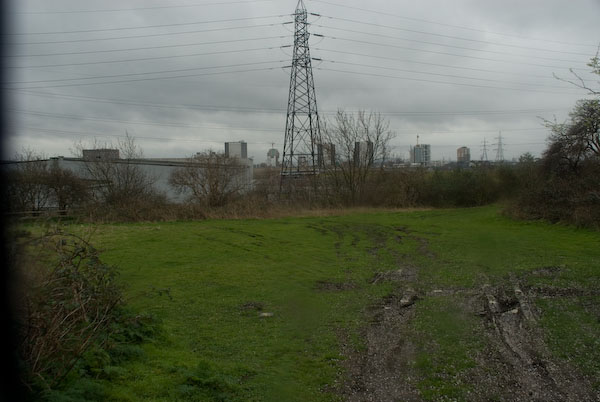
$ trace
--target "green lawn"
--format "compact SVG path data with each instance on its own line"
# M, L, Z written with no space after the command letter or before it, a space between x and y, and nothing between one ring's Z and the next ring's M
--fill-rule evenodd
M600 324L598 314L600 279L600 233L543 223L515 222L500 215L497 207L409 212L376 212L337 216L256 220L222 220L191 222L103 225L96 227L92 241L102 252L103 260L118 267L129 306L141 312L151 313L162 321L163 333L156 341L143 345L144 355L126 363L123 370L117 370L107 379L98 379L112 401L332 401L341 399L334 387L344 379L341 341L348 338L358 351L364 346L361 331L367 324L366 310L403 284L384 281L371 282L377 273L395 270L399 265L416 267L417 277L411 284L420 295L406 333L414 335L417 355L411 364L418 377L414 384L423 399L438 400L446 397L469 400L469 372L478 365L475 355L486 346L479 317L466 307L469 291L475 292L485 284L500 286L517 277L523 286L550 286L593 290L589 293L535 301L540 314L539 324L551 353L592 377L600 378ZM543 267L554 267L552 276L532 274ZM439 289L464 290L462 294L434 293ZM259 313L273 313L268 317L259 317Z

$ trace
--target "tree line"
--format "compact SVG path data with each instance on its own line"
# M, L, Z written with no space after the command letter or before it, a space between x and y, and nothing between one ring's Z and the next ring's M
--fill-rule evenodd
M484 164L466 169L458 167L452 170L426 169L390 169L386 163L390 155L390 142L394 137L386 120L378 113L362 111L355 115L340 110L332 120L325 123L322 132L323 152L320 156L320 173L313 177L283 181L276 168L255 175L251 191L241 178L247 167L235 158L228 158L222 153L208 151L191 156L185 165L172 172L168 182L176 192L187 197L183 204L174 204L154 188L154 178L133 161L143 157L142 151L129 136L115 144L122 156L118 163L108 160L86 161L84 177L79 177L72 172L47 163L30 151L20 154L15 168L8 172L7 198L10 211L39 211L53 204L63 211L76 210L91 219L144 220L203 218L217 210L225 215L232 211L234 215L253 214L258 211L267 215L270 208L374 206L379 207L468 207L506 201L508 213L515 217L569 222L598 228L600 220L600 106L599 92L580 79L571 83L587 90L591 97L578 101L566 122L544 121L550 133L547 148L538 161L529 154L522 154L517 165L499 164ZM588 64L596 75L600 75L599 59L597 54ZM368 152L357 152L356 143L368 143ZM82 145L76 147L81 157Z

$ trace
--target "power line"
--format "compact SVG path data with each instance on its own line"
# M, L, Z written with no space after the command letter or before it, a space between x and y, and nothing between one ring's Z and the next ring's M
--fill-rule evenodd
M59 133L86 134L102 136L106 134L63 130L33 127L27 126L16 126L13 128L21 129L36 130L44 132ZM442 131L429 131L420 129L415 131L417 131L429 134L447 134L474 133L497 132L497 129L479 130ZM503 129L503 131L512 131L516 132L523 131L546 131L547 129L543 128L523 128ZM135 136L135 138L143 138L154 139L169 140L192 141L196 140L189 140L171 137L141 137ZM506 145L514 146L521 145L536 145L547 144L544 142L530 142L528 143L521 143L503 144ZM250 144L271 144L272 141L268 142L247 142ZM396 147L404 147L409 145L397 145ZM405 130L404 131L413 132L416 130ZM122 137L118 135L110 135L113 136ZM215 143L219 143L221 142L213 141ZM447 145L451 147L455 145ZM281 145L281 143L277 143L276 144Z
M579 95L575 93L543 91L539 90L515 88L499 87L495 86L491 86L472 84L451 82L431 80L403 77L371 73L359 72L344 70L333 69L318 67L319 70L360 75L364 75L378 77L422 82L452 85L465 86L477 88L496 89L506 90L527 92L544 93L568 95Z
M278 14L274 15L251 17L246 17L230 19L211 20L182 23L163 24L128 27L110 28L92 29L80 30L64 31L42 32L9 33L5 35L13 36L30 35L43 35L66 34L80 33L101 32L129 30L155 28L159 28L179 26L184 26L215 23L228 22L241 21L261 19L289 17L289 14Z
M179 72L202 70L220 68L226 68L246 66L262 64L279 63L283 63L285 60L274 60L272 61L255 62L205 67L199 67L180 69L163 70L147 72L118 74L99 76L94 76L79 78L52 79L46 80L23 81L17 82L7 82L6 84L12 85L19 84L46 83L47 82L59 82L72 81L89 80L122 77L135 76L148 75ZM155 77L152 79L159 79L163 77Z
M102 137L106 137L127 138L126 135L109 134L101 133L96 133L85 131L76 131L53 129L35 127L25 126L18 127L14 127L12 128L34 131L53 133L62 134L74 134L94 136ZM223 143L220 141L207 141L195 139L191 139L168 137L160 137L138 136L136 135L132 137L135 139L159 140L162 141L171 141L194 142L216 144ZM273 142L247 142L248 144L263 145L270 144ZM279 145L281 143L276 143Z
M345 8L358 10L363 12L367 12L382 15L408 20L449 27L478 32L522 39L552 43L564 45L587 47L597 48L597 44L587 44L557 41L546 39L528 37L511 34L490 31L469 27L455 25L428 20L394 14L355 7L344 4L339 4L321 0L313 0L313 1Z
M56 56L73 55L86 54L105 53L116 52L131 51L144 50L157 49L181 47L197 46L214 44L218 44L238 42L243 42L273 39L279 39L286 38L286 36L273 36L269 37L249 38L217 41L206 42L202 42L187 44L167 45L143 47L120 49L98 50L57 53L35 54L13 55L7 55L3 57L13 58L20 57L33 57Z
M285 112L286 109L266 108L237 107L217 105L170 104L138 102L130 100L92 97L41 92L21 90L13 90L13 91L29 95L73 100L122 105L183 110L198 110L221 111L227 111L249 113L268 113L279 114ZM524 109L502 110L473 110L451 111L397 111L381 112L381 115L402 116L453 115L501 115L526 114L562 111L568 108L557 108L553 109ZM335 115L338 111L322 111L321 114L328 114ZM353 113L356 111L347 111Z
M219 51L213 52L194 53L192 54L161 56L138 58L114 60L72 63L40 65L26 66L6 66L6 68L19 69L40 68L73 66L90 65L105 64L129 62L145 61L163 59L169 59L187 57L193 57L211 55L247 52L265 50L270 50L280 48L280 46L271 46L273 47L251 48Z
M554 57L546 57L530 55L523 55L507 52L472 48L460 46L444 44L443 43L426 41L414 39L410 39L394 36L347 29L314 24L321 28L336 30L346 32L355 33L393 39L426 44L439 46L471 51L505 55L538 59L545 60L562 61L572 63L583 63L580 61L576 60L558 59Z
M319 14L314 14L320 17L354 23L402 31L407 32L416 33L433 36L452 39L493 45L514 47L529 50L545 51L550 52L566 53L578 55L590 56L590 53L565 52L546 49L535 48L504 44L496 42L485 41L469 38L460 37L423 31L409 29L386 25L355 20L344 18L326 16Z
M7 43L7 45L17 46L18 45L29 45L52 44L74 43L85 42L91 42L112 40L131 39L166 36L189 34L223 31L230 30L245 29L276 26L281 24L279 23L274 23L270 24L264 24L247 26L233 27L217 28L204 30L200 30L176 32L159 33L155 34L135 35L115 37L105 38L80 39L53 41L23 42L19 42Z
M182 5L157 6L116 9L105 9L83 10L46 11L32 11L16 12L15 14L29 15L44 14L42 15L51 14L71 14L90 13L113 12L132 11L153 10L162 9L185 8L201 7L205 6L220 5L247 4L261 2L271 2L275 0L252 0L250 1L239 1L217 2L210 2Z
M489 61L511 64L517 64L548 68L561 69L568 68L562 66L548 65L524 62L518 62L474 56L463 55L459 54L436 51L416 48L412 48L398 45L386 44L379 42L373 42L332 36L328 36L319 34L318 36L320 36L331 39L351 42L372 45L395 48L435 54L447 55L457 57ZM571 68L574 70L588 70L581 68ZM313 36L317 36L317 34L313 34Z
M263 129L247 127L215 126L201 126L178 123L167 123L152 121L133 121L98 117L88 116L72 115L35 111L31 111L15 109L7 109L8 111L21 114L28 115L54 118L74 120L78 120L95 121L115 123L130 124L138 125L159 126L194 128L198 128L222 130L239 130L263 132L280 132L282 129L268 128Z
M24 87L18 88L2 88L5 89L37 89L52 88L65 87L80 86L99 85L108 84L127 83L143 81L154 80L186 78L204 76L227 74L231 74L261 71L266 71L280 68L280 66L275 67L271 67L252 69L236 70L232 71L214 72L206 73L190 74L167 77L162 77L144 78L102 82L88 83L83 83L65 84L45 86Z
M408 129L404 130L395 130L398 131L404 131L409 133L413 133L418 130L420 133L435 134L450 134L457 133L455 134L468 133L473 133L498 132L498 129L489 129L467 130L458 130L460 131L452 130L437 130ZM502 131L516 132L523 131L548 131L547 127L531 127L529 128L503 128Z
M285 109L271 109L263 108L237 107L214 105L197 105L175 104L163 104L139 102L121 99L101 98L85 96L79 96L30 91L18 90L13 91L45 97L71 99L79 101L83 100L90 102L105 103L112 104L159 108L185 110L199 110L222 111L247 112L250 113L281 113L285 112Z
M388 67L381 66L347 62L335 60L331 60L321 59L321 61L325 62L348 65L381 69L404 72L427 75L447 77L480 81L489 82L505 83L509 84L531 86L549 88L568 89L572 87L560 86L555 86L540 84L517 82L506 81L502 80L492 79L479 78L457 75L437 73L432 73L428 72Z
M468 67L460 66L455 66L444 64L424 62L410 60L403 58L397 58L365 54L353 52L349 52L331 49L319 48L314 48L315 50L336 53L359 56L392 61L399 61L409 63L456 69L502 74L509 75L523 76L536 77L536 78L556 80L556 78L552 76L547 76L535 74L511 72Z

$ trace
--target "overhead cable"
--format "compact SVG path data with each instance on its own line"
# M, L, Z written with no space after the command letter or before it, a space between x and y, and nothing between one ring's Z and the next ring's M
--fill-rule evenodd
M355 33L392 39L425 44L471 51L488 53L521 57L545 60L558 61L579 64L585 63L585 61L579 60L559 59L555 57L549 57L537 56L529 54L528 55L518 54L508 52L483 49L479 49L467 47L427 41L405 38L394 36L347 29L321 25L314 25L321 28L336 30L344 32Z
M11 33L5 34L10 36L33 35L43 35L66 34L101 32L115 31L130 30L168 27L196 25L226 22L243 21L260 19L289 17L289 14L277 14L275 15L237 18L201 21L182 23L163 24L139 26L110 28L89 29L81 30L62 31L44 32L23 32Z
M371 65L360 63L355 63L338 60L328 60L322 59L322 61L330 63L341 64L364 67L374 68L395 71L406 72L410 73L446 77L480 81L488 82L505 83L515 85L532 86L546 88L566 89L570 89L573 87L563 86L556 86L541 84L507 81L503 80L480 78L449 74L437 73L405 69L393 67L389 67L377 65Z
M257 28L270 27L280 25L280 23L274 23L270 24L264 24L245 26L233 27L217 28L211 29L175 32L171 32L152 34L123 36L103 38L71 39L73 40L46 41L28 42L17 42L7 43L5 44L13 46L28 45L53 44L75 43L84 42L94 42L115 40L130 39L167 36L189 34L223 31L232 30Z
M202 56L211 55L247 52L277 49L281 46L270 46L272 47L251 48L210 52L186 54L181 55L179 54L164 56L160 56L112 60L107 60L87 62L54 64L38 65L5 66L5 68L14 69L26 69L41 68L74 66L89 65L106 64L131 62L167 59Z
M149 103L123 99L103 98L52 93L22 90L12 90L16 92L30 95L71 100L123 105L182 110L205 110L213 112L216 111L227 111L249 113L271 113L278 114L285 113L287 109L267 108L260 108L236 106L212 105ZM406 116L413 115L417 116L428 115L500 115L523 114L531 114L547 112L565 111L569 109L569 105L561 108L545 109L541 108L535 109L490 110L483 110L433 111L429 110L413 111L388 111L381 112L381 115L399 116ZM337 111L331 110L320 111L323 114L336 115ZM352 113L357 111L346 111Z
M112 9L103 9L81 10L61 10L27 11L17 12L14 14L31 15L64 14L98 13L107 12L139 11L164 9L185 8L190 8L207 6L241 4L247 4L261 2L271 2L275 0L253 0L249 1L209 2L181 5L157 6L143 7Z
M19 131L26 130L62 134L73 134L103 137L129 138L150 140L169 141L194 142L216 144L222 143L222 141L207 141L195 139L188 139L172 137L157 137L141 136L135 135L131 136L114 134L98 133L94 133L86 131L77 131L54 129L26 126L12 126ZM246 142L249 144L264 145L271 144L274 142Z
M149 75L169 73L201 70L221 68L228 68L263 64L280 63L284 63L286 60L273 60L269 61L253 62L236 64L189 68L153 71L146 72L132 73L118 74L98 76L93 76L77 78L54 79L44 80L23 81L11 82L7 82L8 85L27 84L37 83L56 82L89 80L135 76ZM156 79L160 79L162 77L153 77Z
M191 74L163 77L157 77L133 79L100 82L88 83L82 83L64 84L44 86L21 87L17 88L3 88L4 90L11 89L39 89L48 88L67 87L80 86L101 85L110 84L127 83L143 81L150 81L168 79L189 78L191 77L208 76L226 74L236 74L249 72L266 71L280 68L280 66L271 67L239 70L204 73Z
M559 69L568 69L568 67L524 62L522 61L517 62L513 61L473 56L444 52L408 47L399 45L387 44L379 42L374 42L355 39L343 38L344 37L320 35L330 39L339 40L357 43L402 49L435 54L447 55L457 57L491 61L510 64L516 64L529 65L539 67ZM580 68L571 68L574 70L588 70Z
M72 55L105 53L129 51L133 51L168 48L184 47L217 44L265 40L270 39L279 39L286 38L286 36L273 36L269 37L247 38L206 42L202 42L185 44L167 45L143 47L119 49L95 50L70 52L38 54L25 54L9 55L3 56L8 58L27 57L34 57L57 56Z
M538 38L529 37L505 33L491 31L470 27L461 26L423 19L411 17L385 12L350 6L346 4L340 4L322 0L312 0L312 1L350 9L360 10L359 11L394 17L397 18L413 21L460 29L477 32L521 39L535 41L559 44L564 45L596 48L598 44L590 44L567 42Z
M16 109L7 109L8 111L25 115L46 117L62 119L77 120L93 121L114 123L140 125L155 126L181 127L188 128L197 128L221 130L239 130L265 132L280 132L282 129L274 128L261 128L245 127L225 126L193 125L171 122L145 121L135 121L89 116L73 115L26 110Z
M463 86L476 88L493 89L538 93L545 93L567 95L579 95L582 93L575 93L551 91L546 91L530 89L493 86L474 84L452 82L413 78L372 73L343 70L319 67L315 67L315 69L356 75L361 75L385 78L389 78L403 80L432 83L448 85Z
M312 48L317 51L321 51L334 53L351 55L364 57L384 60L397 61L413 64L417 64L456 69L491 73L509 75L534 77L544 79L548 79L556 81L555 77L551 75L543 75L520 72L514 72L495 70L476 68L473 67L457 66L445 64L433 63L417 61L403 58L380 56L369 54L343 51L334 49L320 48Z

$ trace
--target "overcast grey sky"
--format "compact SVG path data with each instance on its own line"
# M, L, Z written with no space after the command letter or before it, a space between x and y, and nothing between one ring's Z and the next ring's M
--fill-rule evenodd
M289 82L289 68L293 38L293 16L297 0L122 0L118 1L78 0L15 0L8 11L13 23L7 56L11 122L6 145L11 155L25 146L48 155L70 155L74 142L114 142L127 131L143 149L146 157L184 157L205 149L222 150L224 141L247 140L249 154L262 163L272 143L282 151ZM570 67L596 87L599 80L591 75L586 65L600 44L600 0L438 0L412 1L304 0L310 15L310 32L324 36L311 36L311 56L324 60L313 64L317 101L322 118L330 118L336 110L373 110L386 116L395 134L393 153L406 158L418 134L422 143L431 143L433 159L456 159L456 147L470 146L472 158L479 159L484 138L490 144L496 143L500 131L505 143L504 155L509 159L528 151L538 156L543 151L548 133L539 118L564 120L577 99L586 98L586 92L553 78L553 74L570 79ZM489 145L488 156L493 160L496 146Z

